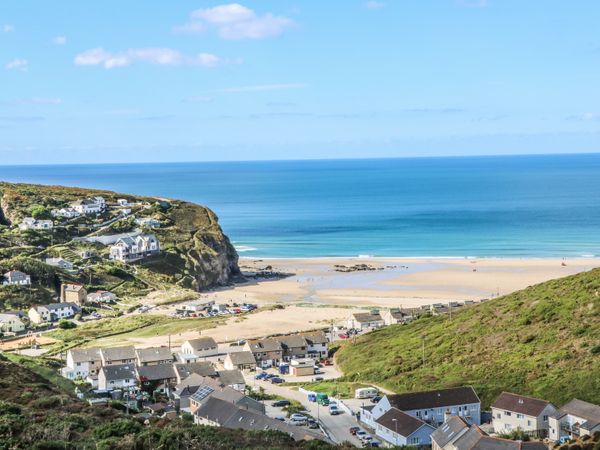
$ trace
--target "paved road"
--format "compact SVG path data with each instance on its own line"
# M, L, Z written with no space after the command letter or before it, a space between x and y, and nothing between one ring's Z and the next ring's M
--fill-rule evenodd
M356 418L347 413L343 413L335 416L330 415L327 407L321 406L314 402L310 402L305 394L303 394L296 390L281 386L275 385L265 381L254 381L253 374L245 375L247 385L250 386L262 387L266 393L283 397L291 400L295 400L299 401L311 416L319 420L325 430L332 441L339 443L346 441L358 447L362 446L360 441L349 433L349 428L357 425Z

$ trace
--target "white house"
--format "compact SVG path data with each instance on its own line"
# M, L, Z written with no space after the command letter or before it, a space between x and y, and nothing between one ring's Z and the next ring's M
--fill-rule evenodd
M444 422L447 414L454 415L464 418L467 422L479 425L481 421L480 400L471 386L462 387L384 396L375 406L362 408L360 420L372 427L376 428L376 420L391 409L395 408L432 425L436 427Z
M412 311L400 309L401 308L393 308L388 310L384 310L381 314L385 324L386 325L402 324L410 322L414 318Z
M48 265L62 269L67 270L72 270L74 266L73 263L70 262L62 258L58 257L59 258L46 258L44 262Z
M12 270L4 274L3 285L31 285L31 279L30 275L20 271L16 270Z
M117 199L117 204L120 206L127 206L129 203L127 199Z
M586 435L592 435L597 432L600 432L600 406L577 399L574 399L561 407L554 415L549 418L549 438L554 441L558 441L562 436L566 436L570 438L575 438Z
M378 328L384 326L384 320L378 311L373 311L369 313L353 313L348 320L348 328L353 328L361 330L371 328Z
M218 346L214 339L210 337L201 337L199 338L185 341L181 347L181 352L185 355L194 355L198 357L207 357L214 356L218 354Z
M177 310L179 311L191 313L197 313L211 307L215 302L214 300L202 299L198 299L196 300L190 301L177 306Z
M505 392L499 395L491 406L492 414L492 422L495 433L501 434L510 432L518 429L529 432L535 432L538 437L546 437L548 432L549 424L549 417L556 413L556 409L550 402L538 399Z
M430 437L435 428L422 420L408 414L395 408L392 408L375 420L375 432L377 436L393 446L425 446L430 445L431 441Z
M5 313L0 314L0 332L5 333L15 333L20 332L25 330L25 325L21 319L17 314Z
M315 332L307 332L299 334L306 340L307 346L307 353L309 357L313 357L317 359L328 358L328 340L324 332L320 331Z
M100 368L98 376L98 388L102 390L112 390L133 387L137 385L137 379L135 365L131 364L117 364L119 365L104 366Z
M72 349L67 352L66 366L61 369L61 374L62 376L71 380L80 379L85 379L89 376L96 376L101 366L100 350L96 348L89 348L87 349Z
M138 225L143 226L150 228L160 228L161 224L162 223L158 220L154 218L149 218L145 217L143 218L139 218L135 219L135 223Z
M29 229L42 230L49 230L53 228L53 224L52 220L37 220L31 217L25 217L19 226L20 229L29 230Z
M155 235L149 234L150 235L127 236L119 239L115 244L110 247L110 259L122 261L134 261L156 254L160 251L160 247L159 242Z
M78 306L73 303L63 302L61 303L55 303L33 307L28 312L28 316L31 322L37 324L48 322L53 322L62 319L72 318L79 310Z
M73 218L78 217L82 214L78 212L78 211L70 207L68 208L53 209L50 214L55 217Z
M248 351L243 351L239 352L235 352L227 354L224 360L224 368L227 370L239 369L240 370L253 370L256 368L257 364L256 360L252 352Z
M101 362L103 366L116 365L134 365L136 359L136 355L135 350L133 346L124 346L122 347L104 348L100 350Z
M87 302L92 303L109 303L116 302L117 298L116 294L108 291L100 290L87 295Z
M96 214L102 212L106 206L105 201L103 197L94 197L75 201L69 206L80 214Z

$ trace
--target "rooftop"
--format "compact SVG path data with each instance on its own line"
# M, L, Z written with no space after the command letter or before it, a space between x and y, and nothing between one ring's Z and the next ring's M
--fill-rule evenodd
M390 395L386 396L392 406L403 411L407 411L419 409L435 408L446 407L465 404L472 404L481 403L473 388L469 386L462 387L410 393Z
M423 421L417 418L411 416L395 408L390 409L375 421L380 425L405 437L409 436L423 426L432 427Z
M491 406L491 407L535 417L539 416L542 412L550 403L548 401L530 397L523 396L506 392L504 392L499 395Z

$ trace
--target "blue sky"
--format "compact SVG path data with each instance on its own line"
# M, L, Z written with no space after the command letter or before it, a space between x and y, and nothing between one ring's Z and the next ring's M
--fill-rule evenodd
M3 0L0 5L0 164L382 157L490 154L600 152L600 38L597 21L600 16L600 1L556 0L340 0L316 1L300 0L246 1L240 4L208 1L117 1Z

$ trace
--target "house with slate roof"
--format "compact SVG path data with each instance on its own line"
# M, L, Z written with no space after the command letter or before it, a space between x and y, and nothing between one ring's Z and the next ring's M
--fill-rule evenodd
M110 391L118 389L128 388L136 386L137 382L136 370L134 364L115 364L117 365L105 366L100 368L98 376L98 388L102 390L106 390Z
M530 397L504 392L499 395L491 406L492 414L492 422L495 433L508 433L518 429L528 432L538 437L546 437L548 433L549 423L549 417L556 413L556 408L548 401Z
M554 415L549 418L549 438L557 442L562 436L566 436L570 438L575 438L586 435L592 435L597 432L600 432L600 406L577 399L574 399L561 407Z
M136 261L153 255L160 252L160 246L158 240L154 234L142 234L135 236L125 236L118 239L110 248L109 259L127 262Z

